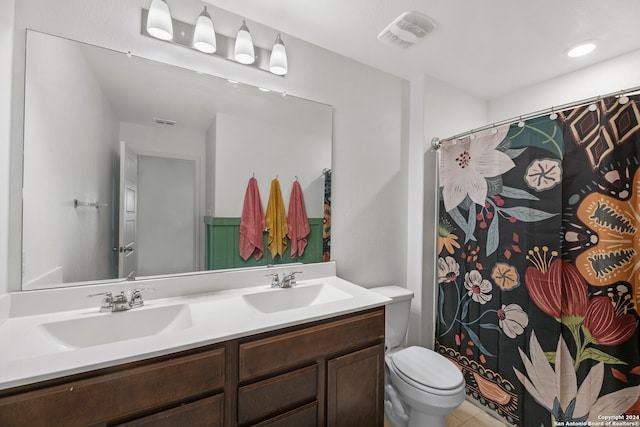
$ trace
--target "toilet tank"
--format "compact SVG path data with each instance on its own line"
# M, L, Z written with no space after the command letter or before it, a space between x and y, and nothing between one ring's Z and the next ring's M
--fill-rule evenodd
M369 289L393 300L386 305L385 314L385 350L392 349L402 344L406 334L408 326L411 300L415 294L411 290L398 286L383 286Z

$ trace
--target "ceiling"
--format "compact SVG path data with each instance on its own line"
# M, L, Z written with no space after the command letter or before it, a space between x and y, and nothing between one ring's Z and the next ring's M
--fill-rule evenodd
M280 31L403 78L410 79L424 74L458 87L483 99L490 100L542 81L565 74L614 57L640 49L640 0L632 0L423 0L204 0L209 3ZM377 35L400 14L408 10L418 11L430 17L438 27L419 43L405 50L392 47L378 41ZM586 40L595 40L599 47L588 57L570 58L565 55L567 48Z
M331 108L327 105L275 92L264 92L258 88L233 82L207 74L194 72L186 69L137 57L130 58L114 51L32 31L28 36L30 54L38 55L37 51L68 51L70 46L78 46L111 105L112 109L121 121L149 125L155 120L176 122L182 127L206 133L217 114L230 114L243 119L248 119L324 137L331 128Z

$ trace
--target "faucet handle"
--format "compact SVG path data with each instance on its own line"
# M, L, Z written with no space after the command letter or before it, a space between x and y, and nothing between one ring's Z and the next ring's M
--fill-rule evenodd
M112 298L112 293L108 291L104 292L87 295L87 297L105 296L110 298L111 296Z
M280 281L278 273L277 272L275 273L265 275L265 277L272 277L271 285L272 289L274 287L280 287Z
M301 274L304 272L300 271L294 271L289 273L290 276L295 277L295 274Z
M142 292L154 292L155 290L155 288L151 287L149 288L136 288L133 290L133 294L139 294Z

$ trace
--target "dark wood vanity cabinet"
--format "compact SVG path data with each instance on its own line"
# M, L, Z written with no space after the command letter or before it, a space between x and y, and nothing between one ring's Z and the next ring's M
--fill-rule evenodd
M168 421L186 416L181 408L190 405L195 411L207 407L206 412L221 412L218 420L222 420L222 402L225 380L225 347L200 349L179 354L123 365L0 392L0 426L6 427L15 426L63 426L68 427L102 425L160 425L143 423L152 413L156 417L163 417ZM134 419L139 419L143 424L126 424ZM195 424L189 425L216 425L216 424Z
M238 425L243 427L248 425L307 426L329 426L370 427L383 425L383 403L384 309L382 308L305 327L240 341L239 352ZM317 421L299 423L301 413Z
M383 425L383 405L384 307L234 340L217 345L7 390L0 392L0 426L140 426L311 427L315 426L374 427Z

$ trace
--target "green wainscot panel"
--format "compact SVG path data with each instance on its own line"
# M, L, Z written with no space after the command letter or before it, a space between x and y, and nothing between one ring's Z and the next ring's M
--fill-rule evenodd
M204 217L205 229L205 269L210 270L244 267L264 266L272 264L279 264L296 262L309 263L322 262L322 232L323 218L309 218L310 232L307 238L307 245L302 256L291 259L290 254L290 241L282 257L277 255L273 258L267 246L268 233L264 232L264 243L265 253L258 261L251 257L246 261L239 255L240 223L240 218L220 217Z

